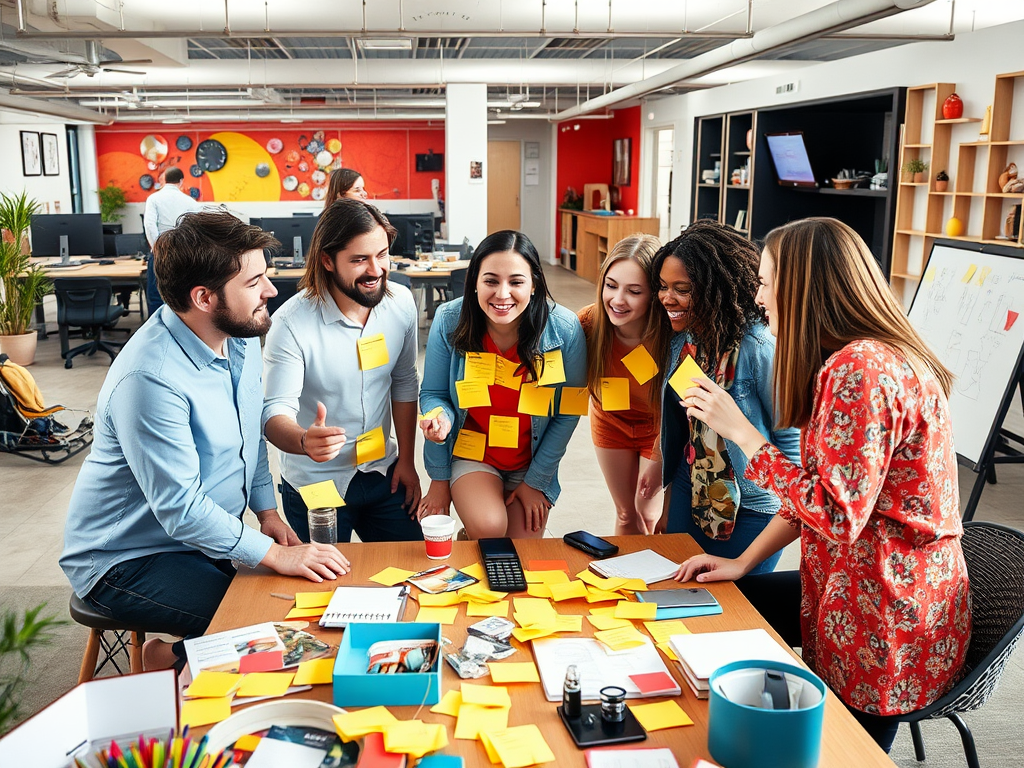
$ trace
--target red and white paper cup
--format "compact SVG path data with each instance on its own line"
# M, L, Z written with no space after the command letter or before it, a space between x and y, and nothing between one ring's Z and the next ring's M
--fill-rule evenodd
M448 515L439 514L425 517L421 521L421 526L425 542L427 557L431 559L446 559L451 555L453 538L455 529L455 520Z

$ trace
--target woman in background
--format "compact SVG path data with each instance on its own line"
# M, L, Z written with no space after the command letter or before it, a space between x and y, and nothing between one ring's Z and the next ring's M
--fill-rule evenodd
M658 406L662 367L670 331L666 314L654 300L656 289L652 263L661 242L653 235L638 234L622 239L611 251L603 264L597 290L597 302L582 309L579 316L587 341L587 382L591 394L590 415L591 432L598 461L616 509L615 535L654 533L662 514L662 501L659 482L647 493L641 493L639 482L646 472L660 474L660 466L653 458L660 427ZM602 380L609 377L627 381L628 400L623 408L605 409L602 400ZM633 371L621 361L631 353L638 363ZM642 346L655 368L642 369L643 354Z
M752 482L784 499L781 512L736 560L704 555L686 560L675 578L702 582L737 579L750 572L753 564L799 537L801 542L800 570L745 578L738 586L788 643L803 646L803 660L821 676L886 752L899 726L893 717L918 710L937 700L959 679L970 639L971 617L968 576L962 550L956 461L947 398L953 378L911 325L862 239L846 225L833 219L806 219L769 232L760 263L759 301L778 340L774 378L780 424L802 429L803 468L777 449L719 385L701 381L687 392L688 414L737 444L749 460L745 473Z
M369 196L366 191L363 178L356 170L342 168L333 171L330 175L328 190L325 201L326 206L339 199L346 198L361 200L367 200Z

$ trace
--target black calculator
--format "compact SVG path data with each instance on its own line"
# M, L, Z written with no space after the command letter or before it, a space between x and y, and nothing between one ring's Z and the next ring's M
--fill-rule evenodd
M521 562L512 540L508 538L487 538L478 540L490 589L503 592L521 592L527 590L527 584Z

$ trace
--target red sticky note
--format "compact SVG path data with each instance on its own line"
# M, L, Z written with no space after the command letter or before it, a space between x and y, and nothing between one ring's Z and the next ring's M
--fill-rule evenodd
M528 570L533 571L548 571L561 570L570 575L567 562L563 560L530 560L528 566Z
M240 657L239 668L240 673L275 671L283 668L283 651L266 651L244 655Z
M675 681L667 674L663 672L648 673L631 675L629 677L637 686L642 694L653 694L657 692L674 690L677 687Z
M1008 309L1004 330L1008 331L1011 329L1019 315L1019 313Z

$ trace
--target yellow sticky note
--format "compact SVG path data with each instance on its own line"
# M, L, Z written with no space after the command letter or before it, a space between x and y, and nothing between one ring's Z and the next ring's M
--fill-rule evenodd
M424 593L419 594L417 598L421 607L447 607L457 605L460 601L460 595L458 591L453 591L436 594Z
M345 741L350 741L372 732L382 732L385 725L395 722L398 719L383 706L376 706L356 711L349 711L343 714L337 714L333 716L333 720L337 734Z
M621 359L623 363L639 384L643 385L657 374L659 370L659 366L642 343L636 347L628 354Z
M531 724L496 731L487 729L486 735L491 747L505 768L519 768L554 761L555 757L537 726Z
M552 599L558 602L565 600L576 598L585 598L587 594L586 584L579 580L575 580L562 583L549 583L548 585L552 595Z
M319 607L303 608L293 608L285 615L285 620L319 618L325 612L326 606Z
M427 753L448 746L447 731L443 724L425 723L419 720L400 721L389 724L383 730L384 747L386 752L406 754L415 757L421 757Z
M617 601L621 600L621 596L619 593L590 587L586 596L587 603L590 603L612 601Z
M548 600L526 597L517 597L513 599L516 613L534 623L540 623L546 621L554 621L557 614L550 602Z
M464 573L481 581L485 579L485 572L481 563L477 562L470 565L458 568Z
M527 583L564 584L569 582L568 574L560 570L549 570L545 571L524 571L525 576Z
M492 447L517 449L519 440L519 418L491 415L489 419L488 432L488 445Z
M448 607L423 607L421 606L417 614L416 622L425 623L435 623L449 625L455 622L458 612L458 606Z
M453 450L453 455L462 458L468 459L474 461L482 461L485 453L487 437L485 434L471 430L464 429L460 429Z
M615 612L615 606L610 606L608 607L593 607L589 609L589 615L599 615L613 617Z
M505 707L497 707L469 704L464 702L460 708L453 738L476 740L481 731L489 731L501 730L507 727L509 708Z
M437 406L426 413L419 414L418 418L420 421L427 420L431 420L435 418L440 415L443 411L443 406Z
M598 614L592 614L587 616L588 621L598 630L602 631L624 627L628 627L632 626L630 621L623 619L617 619L611 616Z
M464 380L456 382L456 389L459 409L467 409L477 407L489 407L491 403L488 386L487 382Z
M645 621L644 624L656 644L667 643L669 638L674 635L691 634L683 622L679 620L669 620L665 621Z
M977 275L974 281L974 284L980 287L983 287L984 283L991 271L991 267L987 266L983 266Z
M629 381L626 377L609 377L599 379L602 409L607 412L629 410L630 406Z
M236 694L238 698L243 698L261 696L282 696L292 684L295 674L280 672L257 672L246 674Z
M233 749L251 752L254 751L260 742L262 737L251 734L246 734L235 741Z
M557 631L556 627L553 623L545 626L538 626L520 627L513 630L512 634L519 642L524 643L553 634Z
M541 598L546 598L550 599L552 596L550 588L547 584L539 583L529 583L527 587L527 593L531 596Z
M543 368L537 384L541 386L549 386L559 384L566 381L561 349L557 349L543 353Z
M356 465L379 460L384 458L386 452L385 439L382 427L378 427L358 436L356 440Z
M335 663L335 658L322 658L301 662L291 684L297 686L301 685L328 684L333 683L333 671Z
M509 608L509 601L504 600L496 602L478 602L472 601L467 604L466 613L467 617L489 617L494 616L503 617L507 617Z
M669 660L674 661L678 661L678 658L671 647L668 643L658 643L657 647Z
M620 577L603 578L588 570L584 570L577 574L576 577L590 585L598 589L608 591L614 591L628 580Z
M929 283L933 282L937 271L935 267L933 266L929 268L924 276L924 282Z
M403 582L416 572L393 567L388 567L370 577L369 580L382 585L390 587Z
M684 398L687 390L696 386L691 379L695 378L699 378L708 379L709 378L697 364L694 360L691 355L687 355L671 377L668 383L680 398Z
M582 628L583 615L572 614L570 615L558 615L555 624L555 628L556 632L580 632Z
M345 502L341 496L333 479L323 481L298 488L300 495L307 507L312 509L321 508L333 508L344 506Z
M182 701L180 712L180 724L182 728L186 726L195 727L221 722L231 715L231 697L220 697L218 698L205 698Z
M388 351L384 334L380 333L375 335L358 339L357 348L361 371L365 371L386 365L389 361Z
M594 637L606 645L614 651L622 650L643 645L647 642L644 635L642 634L632 626L628 626L595 632Z
M647 731L651 731L694 724L691 719L674 700L670 699L662 702L647 704L631 704L630 709Z
M641 579L622 579L621 582L614 587L607 587L605 588L621 591L629 591L634 592L647 590L647 584Z
M199 673L185 692L185 697L196 698L222 698L230 695L242 680L243 675L239 674L204 670Z
M483 581L458 590L458 594L463 602L476 602L491 603L499 601L507 597L508 593L504 592L491 591ZM462 572L466 572L464 568Z
M555 389L542 387L532 383L526 383L521 386L518 407L518 412L534 416L545 417L549 415Z
M617 603L615 607L614 617L622 619L637 619L654 620L656 617L657 607L657 603L632 602L623 600Z
M467 704L497 707L511 707L511 700L507 688L499 686L471 684L463 682L461 686L463 705Z
M495 377L497 357L494 353L478 352L467 352L465 358L465 368L464 381L480 382L489 385L495 384Z
M486 732L479 732L478 739L484 747L487 756L491 763L497 765L501 764L501 760L498 754L494 748Z
M975 273L978 267L974 264L972 264L968 267L967 271L962 279L962 283L968 284Z
M518 364L511 361L503 357L497 357L496 361L494 383L503 387L518 391L522 383L522 375L516 375Z
M295 595L296 608L325 608L329 603L334 593L334 589L328 591L310 592L300 592Z
M434 713L453 716L457 716L462 703L462 698L461 691L457 690L447 690L439 702L429 710Z
M563 386L561 389L559 405L559 414L566 415L584 416L588 415L589 403L589 389L586 387L573 387Z
M501 684L520 682L540 682L538 671L534 662L495 662L487 664L493 682Z

